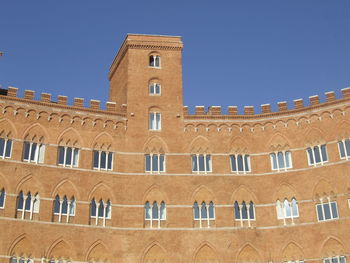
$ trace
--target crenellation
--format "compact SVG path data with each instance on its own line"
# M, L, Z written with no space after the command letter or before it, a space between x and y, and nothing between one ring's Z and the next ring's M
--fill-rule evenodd
M35 92L31 90L25 90L24 93L24 99L30 100L34 100Z
M317 95L312 95L314 96L309 96L310 106L314 106L319 104L320 103L319 98L319 96Z
M295 99L297 100L293 100L294 104L294 109L299 109L304 108L304 104L303 99Z
M110 112L115 112L117 109L116 105L117 106L116 102L108 102L110 101L106 102L106 110Z
M208 110L209 115L221 115L221 106L210 106L209 105Z
M278 104L278 110L279 112L283 112L288 110L287 102L285 101L280 102L276 103Z
M183 106L183 112L184 116L185 116L189 115L189 111L188 106Z
M8 87L8 89L7 96L12 97L17 97L18 88L12 87Z
M261 112L262 114L271 113L271 108L270 104L262 104L261 107Z
M57 97L57 104L62 105L67 105L68 99L68 97L67 96L59 95Z
M203 106L195 106L195 115L205 115L205 107Z
M236 106L229 106L228 109L228 114L231 115L237 115L238 113L238 107Z
M333 91L329 91L331 92L326 92L325 94L326 98L326 102L332 102L336 100L335 92Z
M343 99L344 98L350 98L350 87L346 87L348 88L341 89Z
M84 99L82 98L74 98L74 106L79 107L84 107Z
M100 100L95 100L91 99L90 102L90 108L92 109L99 110L100 108Z
M244 106L244 115L254 115L254 106Z
M52 95L48 93L41 93L41 100L42 102L46 102L50 103L51 101L51 97Z

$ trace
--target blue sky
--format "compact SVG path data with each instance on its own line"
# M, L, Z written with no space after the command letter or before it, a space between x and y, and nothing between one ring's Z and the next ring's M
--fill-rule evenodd
M231 105L239 105L241 113L244 105L254 105L259 112L261 104L268 103L274 104L286 100L291 108L293 99L304 98L318 93L323 100L324 92L334 90L339 98L340 89L350 86L350 0L284 0L176 1L153 0L117 1L107 0L99 1L85 0L63 1L40 0L30 1L2 0L0 7L0 50L6 53L0 59L0 84L4 89L8 86L18 87L22 95L24 89L34 90L39 94L43 92L52 93L54 99L58 95L68 95L71 102L74 97L84 97L87 101L91 99L99 99L103 102L107 101L109 85L107 75L109 67L119 47L127 33L182 35L184 44L183 63L184 104L193 107L197 105L220 105L224 107Z

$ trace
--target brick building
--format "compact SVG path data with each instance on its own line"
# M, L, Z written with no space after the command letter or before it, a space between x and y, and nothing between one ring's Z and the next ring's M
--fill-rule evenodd
M260 113L255 113L253 107L245 107L243 115L238 114L237 107L229 107L226 114L217 106L205 107L197 106L194 114L190 114L182 99L182 71L181 54L183 45L180 37L131 35L126 37L111 66L109 74L110 85L109 100L103 108L98 100L91 100L87 108L82 98L74 98L74 105L68 105L66 96L59 96L54 100L50 94L44 93L36 101L34 91L25 90L23 98L17 95L17 89L12 87L0 92L0 262L138 262L142 263L179 262L211 263L248 262L308 262L345 263L350 253L350 161L350 89L342 89L342 98L336 98L335 92L327 92L325 102L314 96L310 97L310 105L305 106L302 100L295 100L292 108L285 102L278 103L278 112L271 112L269 104L262 105Z

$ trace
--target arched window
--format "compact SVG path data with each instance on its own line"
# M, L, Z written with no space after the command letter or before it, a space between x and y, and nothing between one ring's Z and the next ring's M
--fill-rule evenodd
M155 224L159 229L161 226L161 221L165 221L166 219L166 205L164 201L161 202L159 206L157 201L154 201L152 205L151 206L148 200L145 204L144 209L145 207L145 221L147 221L150 228L153 228Z
M204 173L211 172L212 170L211 154L193 154L192 157L192 172L200 173Z
M93 198L90 204L90 217L96 217L96 203L94 198Z
M29 258L21 257L11 257L10 259L10 263L34 263L34 260Z
M251 171L250 166L250 156L246 154L238 154L234 155L230 155L231 169L231 171L236 173L238 174L242 173L244 174Z
M145 204L145 220L150 220L151 218L151 207L149 202L147 201Z
M160 220L166 220L166 205L164 201L161 202L160 211Z
M102 226L106 226L106 219L111 219L111 204L110 200L107 200L107 202L104 202L101 198L100 201L97 203L96 204L95 198L93 198L90 205L90 217L95 219L95 225L99 225L100 222L102 222Z
M17 211L22 213L21 214L21 218L25 220L26 212L29 216L29 219L32 220L33 218L33 213L39 213L40 201L40 197L38 193L36 193L33 197L30 191L25 195L24 195L22 191L21 191L18 196L17 201Z
M0 191L0 209L3 209L5 207L5 203L6 193L4 188L3 187Z
M279 200L276 201L276 206L277 218L279 219L283 219L285 224L287 223L286 219L291 219L291 223L294 223L294 218L300 217L299 216L298 209L298 205L296 199L295 200L294 196L290 202L287 198L282 202Z
M69 222L70 217L75 216L75 199L73 195L69 201L66 195L61 200L59 195L56 195L54 202L54 215L57 216L57 220L58 222L62 222L62 217L64 217L65 215L66 219L65 222Z
M79 154L79 149L74 147L60 146L58 148L58 165L60 165L66 167L76 167L78 166Z
M99 170L103 170L107 171L108 170L112 170L113 164L113 153L106 151L98 150L94 150L93 153L93 168Z
M194 215L194 219L196 220L200 219L199 212L199 207L197 202L198 201L194 202L193 209Z
M278 152L270 153L271 163L272 170L278 170L276 171L285 170L292 168L292 164L291 153L290 151L282 151Z
M23 160L23 161L27 162L38 163L43 163L44 161L45 144L33 142L26 141L25 143L24 141Z
M150 153L152 154L146 154L145 157L145 171L147 172L154 173L158 173L158 174L165 171L165 155L163 154L156 154Z
M157 131L161 130L161 113L159 112L150 112L149 115L149 130Z
M159 55L150 55L149 58L149 66L151 67L160 68L161 64L161 60Z
M158 205L156 201L153 202L152 211L152 218L154 219L158 219L159 217Z
M161 93L161 85L158 83L153 82L149 84L149 95L160 95Z
M209 205L209 217L210 219L214 219L215 217L215 212L214 203L211 201Z
M335 256L333 257L325 258L323 259L323 263L346 263L346 257L344 256Z
M243 221L247 221L249 228L251 225L251 221L254 221L255 219L255 210L253 201L251 201L247 204L244 200L240 205L237 200L236 202L235 200L234 207L234 212L235 216L234 217L236 221L240 221L241 223L242 228L244 225Z
M205 201L202 202L200 208L199 206L197 202L198 201L195 201L193 206L194 214L194 219L195 221L199 221L199 227L201 228L205 225L208 227L210 227L210 221L216 220L215 219L215 209L213 201L210 201L208 206Z
M322 165L326 162L328 161L326 146L326 144L322 144L324 145L315 145L317 146L307 148L308 157L309 165L312 165L317 166L315 165L320 164Z

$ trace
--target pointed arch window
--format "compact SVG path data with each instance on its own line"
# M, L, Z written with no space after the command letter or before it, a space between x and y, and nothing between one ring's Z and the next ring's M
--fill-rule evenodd
M245 201L241 201L243 202L239 204L238 201L235 201L234 206L234 216L236 221L240 221L241 223L242 228L244 225L243 221L247 221L249 228L251 225L251 221L255 221L255 209L253 201L251 201L247 203Z
M212 166L211 155L209 154L193 154L192 157L192 172L201 173L205 173L212 172Z
M215 219L215 207L213 201L210 201L207 205L205 201L202 202L200 206L199 205L197 201L195 201L193 206L193 210L194 220L199 222L199 227L201 228L205 226L205 225L209 228L211 225L210 221L214 221Z
M79 166L78 165L79 157L79 149L74 147L60 146L58 148L58 165L60 165L64 167L70 167L70 168Z
M10 263L34 263L34 260L30 258L22 257L11 257L10 259Z
M21 190L17 198L17 212L19 212L21 219L26 219L24 218L28 215L30 220L34 219L33 218L33 214L35 213L39 213L40 201L40 197L38 193L36 193L33 197L30 191L25 196Z
M110 200L107 200L106 202L101 199L97 202L96 203L95 198L93 198L90 204L90 218L95 219L91 221L95 221L95 225L99 225L101 222L103 226L106 226L106 219L111 219L111 204Z
M45 145L41 143L31 142L26 141L25 143L24 141L23 157L23 161L27 162L38 163L43 163L44 161Z
M99 170L103 170L107 171L108 170L112 170L113 164L113 153L111 152L98 150L94 150L93 153L93 168Z
M284 220L284 224L285 226L287 222L286 219L291 219L292 225L294 222L294 218L295 218L299 217L298 204L296 198L293 197L290 202L287 198L282 201L278 200L276 202L277 219L282 219Z
M244 174L251 171L250 166L250 156L246 154L236 154L234 155L230 155L231 171L236 173L237 174L243 173Z
M323 259L323 263L346 263L346 257L344 256L335 256L333 257L325 258Z
M150 67L159 68L161 67L161 57L158 55L150 55L149 58L149 65Z
M159 206L157 201L154 201L151 205L149 201L148 200L145 204L144 209L145 207L145 221L149 221L149 227L151 228L156 227L160 228L162 224L161 225L161 221L165 221L166 219L166 205L164 201L161 202Z
M313 165L315 166L319 164L322 165L326 162L328 161L327 151L326 146L326 144L322 144L324 145L315 145L317 146L307 148L307 152L308 156L309 165Z
M4 209L5 207L6 193L4 188L3 187L0 191L0 209Z
M76 204L74 196L72 196L69 200L66 195L65 195L62 200L59 195L56 195L54 202L54 215L58 217L58 222L64 222L68 223L70 218L75 216L75 206ZM65 217L65 220L63 219L64 220L61 219Z
M145 171L147 172L154 173L158 173L165 172L165 155L163 154L156 154L152 153L150 154L146 154L145 157Z
M338 142L338 148L340 156L341 159L345 159L348 160L350 156L350 140L348 139L344 139Z
M270 153L271 164L272 170L278 170L276 171L285 170L292 168L292 164L291 153L290 151L278 151L280 152L276 152Z
M12 140L11 140L7 138L0 138L0 158L3 159L7 158L11 158L12 148Z
M316 208L318 221L326 221L336 219L340 218L339 217L338 210L336 201L331 201L331 198L329 197L325 197L327 198L320 198L320 203L318 204L316 204Z

